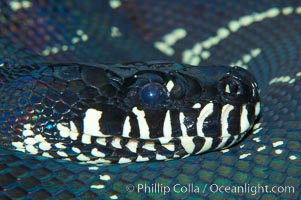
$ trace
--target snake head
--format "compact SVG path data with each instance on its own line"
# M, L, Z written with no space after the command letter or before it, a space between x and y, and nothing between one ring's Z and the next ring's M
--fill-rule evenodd
M255 78L247 71L238 67L212 66L191 66L168 62L159 62L135 63L108 65L60 64L54 65L39 65L23 67L16 77L13 73L6 79L6 93L10 101L3 99L3 105L9 105L11 109L5 112L5 128L10 136L0 138L1 142L18 150L34 154L56 158L60 158L87 163L102 163L106 162L115 163L138 162L152 160L162 160L182 157L228 147L240 141L243 137L252 127L260 111L260 99ZM1 140L10 138L10 142Z
M247 70L239 67L225 67L221 66L199 67L187 66L182 69L176 71L174 67L158 66L150 66L146 70L142 70L128 77L124 82L126 94L120 98L125 100L124 105L130 109L135 109L136 113L141 113L138 117L138 121L148 119L146 123L150 125L139 131L146 134L136 135L146 139L151 138L166 137L197 136L213 138L226 138L243 134L251 128L260 111L260 100L255 79ZM152 130L146 130L150 127L156 127Z
M252 127L260 112L260 99L257 84L255 79L249 71L239 67L213 66L198 67L175 64L157 64L152 64L139 66L139 71L134 71L124 78L120 88L119 98L124 100L120 106L126 111L121 136L127 138L133 138L144 140L145 143L157 141L157 146L171 146L170 148L175 149L176 145L180 146L174 155L197 154L207 151L228 147L240 141L244 136Z

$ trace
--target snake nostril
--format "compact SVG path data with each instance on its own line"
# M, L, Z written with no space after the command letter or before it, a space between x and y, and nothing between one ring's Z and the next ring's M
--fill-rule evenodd
M226 83L224 90L224 92L230 95L235 96L239 95L240 93L240 88L239 83L238 83L235 81L231 81L228 83Z
M167 96L165 88L163 88L163 86L157 83L149 83L142 87L139 93L139 97L142 104L148 107L154 108L159 107L161 103L163 103L166 99Z
M250 97L250 87L237 78L235 77L230 76L226 76L221 79L218 85L219 94L224 101L228 103L241 103L248 100Z

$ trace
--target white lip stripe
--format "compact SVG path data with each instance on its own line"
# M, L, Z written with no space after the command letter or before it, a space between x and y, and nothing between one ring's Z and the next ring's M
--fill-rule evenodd
M148 139L150 138L150 134L149 129L147 122L145 118L145 113L144 111L140 111L136 108L138 107L134 107L132 110L132 112L136 115L138 119L137 118L138 122L140 131L140 138L144 139Z
M88 109L85 114L85 116L83 120L84 126L84 134L85 134L98 137L105 137L105 136L100 130L99 121L102 115L102 111L98 111L94 109Z
M107 145L106 138L97 138L96 141L97 143L103 146L106 146Z
M105 156L105 154L99 151L98 150L97 148L93 148L91 151L91 154L94 156L104 158Z
M185 117L183 112L180 112L179 119L181 128L182 134L183 137L187 137L188 136L187 133L187 129L184 123L184 121Z
M73 121L70 121L70 130L71 130L70 134L70 138L73 140L77 140L77 138L79 134L78 130Z
M125 145L131 152L136 153L137 153L138 143L138 141L136 140L131 140Z
M168 110L166 114L163 127L163 131L164 137L166 137L170 138L172 135L172 129L171 124L170 111Z
M123 157L121 157L118 162L120 164L132 162L130 159Z
M202 149L195 154L199 154L204 152L210 149L212 145L213 141L213 139L209 137L204 137L205 141L202 148L200 148Z
M208 103L201 111L198 118L197 119L197 132L198 136L204 137L204 134L202 128L203 130L203 124L206 118L212 114L213 112L213 105L214 107L213 103Z
M187 153L190 154L194 151L195 147L195 145L193 141L193 138L195 137L180 137L181 143L181 144Z
M143 148L150 151L156 151L154 143L148 142L150 143L146 143L141 147Z
M131 132L131 128L130 121L128 120L130 120L129 116L127 116L124 123L123 127L123 131L122 136L125 137L129 138L129 133Z
M150 159L147 157L143 157L140 155L139 154L136 160L138 162L148 161Z
M221 116L221 121L222 131L222 135L220 136L224 137L228 137L231 136L228 131L228 126L229 126L228 122L229 114L234 108L235 107L229 104L227 104L223 106Z
M159 160L165 160L167 157L158 153L156 154L156 158L154 159Z
M121 143L121 139L117 137L115 137L112 141L111 143L113 147L120 149L122 149Z
M257 102L255 106L255 116L258 116L260 112L260 102Z
M240 125L241 131L240 131L241 133L246 131L250 126L250 124L248 120L248 112L245 104L244 106L243 104L242 109L240 121Z
M87 144L91 144L91 135L85 134L83 134L82 137L82 143Z
M175 151L175 145L173 143L169 143L161 145L170 151L173 151L171 152Z
M169 143L172 138L170 137L159 137L158 140L159 140L161 144L165 144Z

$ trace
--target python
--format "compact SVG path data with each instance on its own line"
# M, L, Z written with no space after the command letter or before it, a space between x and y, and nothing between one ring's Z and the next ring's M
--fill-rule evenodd
M28 66L22 66L11 69L7 68L0 68L0 92L1 96L0 119L0 144L6 148L17 150L32 154L54 158L75 161L82 163L122 163L174 159L230 147L243 139L246 134L252 127L260 112L260 99L255 78L246 70L238 67L216 66L193 66L170 62L134 62L121 64L39 64Z

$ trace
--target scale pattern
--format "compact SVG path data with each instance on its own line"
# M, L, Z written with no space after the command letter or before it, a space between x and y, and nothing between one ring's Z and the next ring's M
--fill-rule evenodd
M255 76L261 89L262 113L260 121L256 124L252 133L241 143L226 151L218 151L179 160L170 161L95 167L29 155L20 152L10 151L0 147L0 199L66 199L70 198L85 199L126 199L141 198L162 199L187 198L226 199L246 198L251 199L300 199L301 156L300 131L301 107L300 103L301 69L300 49L301 45L301 4L297 1L280 1L244 2L215 0L209 2L197 1L189 2L182 0L172 4L168 1L153 2L148 0L95 2L89 1L41 1L11 0L0 3L0 67L24 65L40 62L77 62L96 63L162 59L196 65L239 65L249 69ZM184 185L193 184L203 188L206 184L233 185L256 184L275 186L292 185L297 190L293 193L264 193L253 195L249 193L213 193L208 190L198 193L185 192L181 193L171 192L164 196L163 193L148 193L126 192L127 184L145 184L150 185L156 183L171 186L178 184ZM5 135L5 130L1 130L1 135Z

